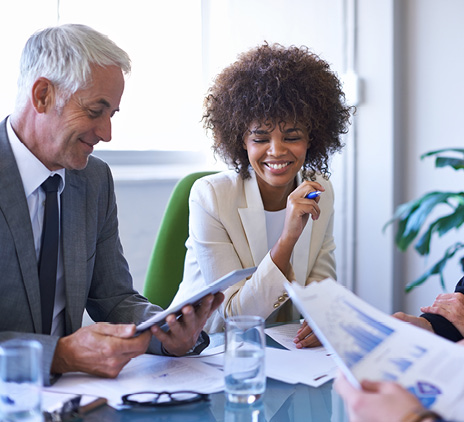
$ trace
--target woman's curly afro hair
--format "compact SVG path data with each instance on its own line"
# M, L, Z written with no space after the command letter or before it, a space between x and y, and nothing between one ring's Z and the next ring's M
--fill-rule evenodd
M240 55L237 61L225 69L217 76L204 101L204 110L203 123L206 130L213 133L213 151L227 163L232 165L243 178L249 178L249 159L243 145L244 136L250 124L256 122L274 127L284 122L292 122L304 125L309 135L310 143L304 165L304 177L314 179L316 172L321 172L326 178L330 176L328 165L329 156L343 147L339 136L347 131L351 110L345 103L345 98L340 82L327 63L311 52L306 46L286 48L278 44L270 45L266 43Z

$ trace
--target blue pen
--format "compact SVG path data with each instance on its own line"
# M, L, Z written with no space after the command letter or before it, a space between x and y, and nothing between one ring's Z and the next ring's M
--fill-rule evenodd
M312 199L314 199L318 197L322 192L320 191L313 191L311 192L305 196L305 198Z

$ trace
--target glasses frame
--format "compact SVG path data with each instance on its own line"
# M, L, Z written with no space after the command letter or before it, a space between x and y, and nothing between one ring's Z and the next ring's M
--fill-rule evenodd
M122 403L123 405L127 405L135 407L164 407L175 406L194 403L202 401L209 401L209 394L200 393L193 391L183 390L185 391L176 391L170 392L166 391L158 392L148 391L144 391L126 394L121 397ZM135 396L141 394L152 394L157 396L154 401L139 402L134 400L130 400L130 396ZM194 394L195 397L187 399L178 400L172 397L176 394ZM157 402L161 396L165 395L169 397L169 401L161 402Z

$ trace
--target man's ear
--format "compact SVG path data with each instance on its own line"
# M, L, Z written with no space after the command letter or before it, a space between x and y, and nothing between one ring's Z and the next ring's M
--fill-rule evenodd
M52 83L48 79L41 77L34 82L32 89L32 102L35 108L38 113L44 113L48 111L54 105L55 99L55 89Z

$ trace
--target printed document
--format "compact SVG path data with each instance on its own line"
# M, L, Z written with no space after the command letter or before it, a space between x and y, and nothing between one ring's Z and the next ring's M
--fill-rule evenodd
M464 409L464 347L425 330L403 322L376 309L333 280L328 279L323 281L311 283L306 287L287 283L286 288L291 299L311 326L318 337L350 381L357 386L362 379L396 381L416 395L425 407L433 409L447 419L463 421Z
M112 407L118 408L121 402L121 395L143 391L152 391L156 392L167 391L195 391L201 393L212 393L224 390L223 372L218 369L204 363L197 359L190 359L186 357L179 358L144 354L132 359L123 369L116 379L108 379L81 373L74 373L64 374L53 386L45 388L44 391L93 395L106 398Z

